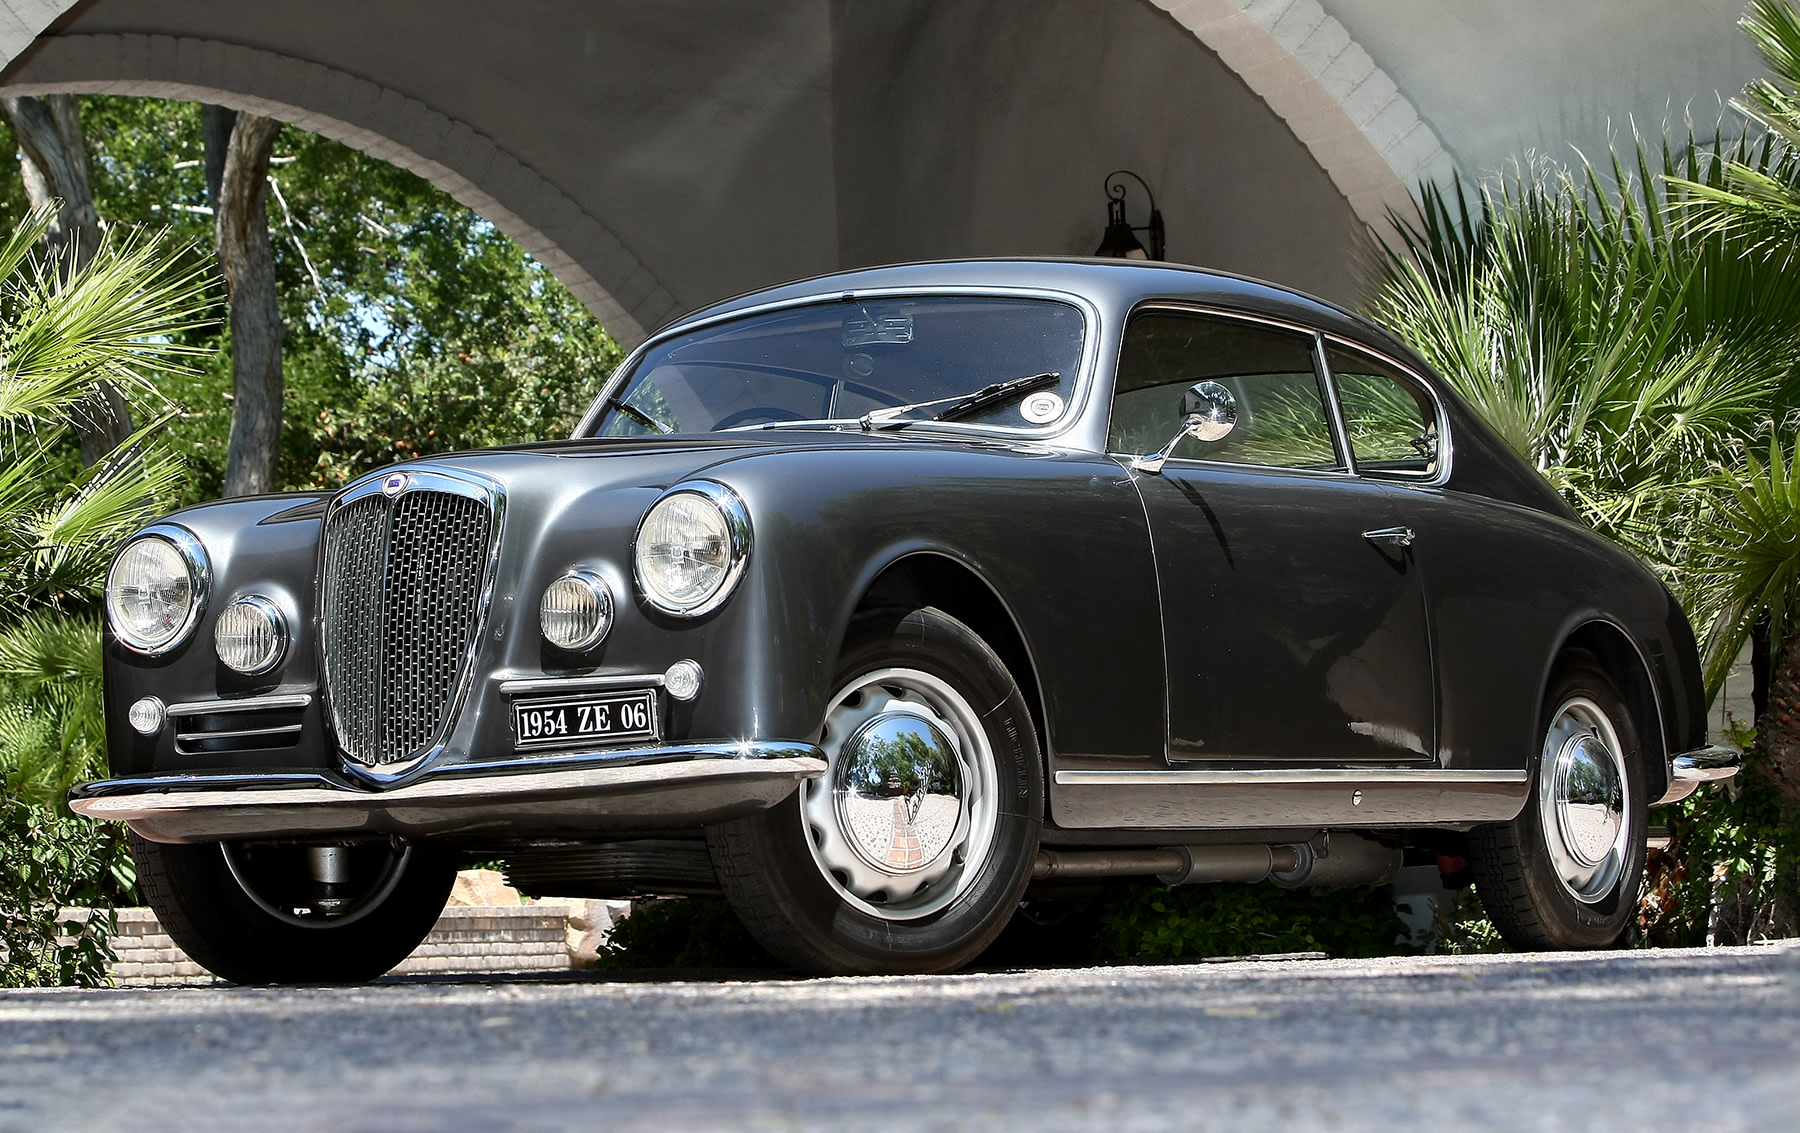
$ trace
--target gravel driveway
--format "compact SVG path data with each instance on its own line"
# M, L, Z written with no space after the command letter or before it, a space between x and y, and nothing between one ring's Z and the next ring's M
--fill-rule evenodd
M193 989L0 992L0 1129L544 1130L1063 1129L1739 1129L1795 1128L1800 1097L1800 948L1767 948L1360 961L1296 961L1065 970L923 978L725 981L578 976L557 981L451 982L411 979L352 989Z

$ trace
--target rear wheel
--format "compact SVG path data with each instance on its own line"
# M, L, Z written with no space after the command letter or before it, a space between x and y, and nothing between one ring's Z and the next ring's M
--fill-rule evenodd
M818 741L828 760L827 770L777 807L709 829L709 845L723 890L748 928L772 954L805 971L842 974L950 971L973 961L1005 926L1028 882L1044 805L1040 756L1027 704L1004 664L966 625L933 608L904 613L890 612L859 619L845 648Z
M444 907L455 878L455 857L446 850L414 844L369 843L335 846L234 843L166 845L132 836L132 845L145 895L167 933L192 959L223 979L246 984L363 982L384 974L405 958L424 939Z
M1626 703L1613 682L1590 654L1572 653L1559 665L1545 700L1533 788L1523 812L1512 822L1478 828L1470 834L1470 861L1478 892L1491 920L1510 944L1521 949L1594 949L1616 944L1633 916L1644 863L1647 816L1647 789L1639 737Z

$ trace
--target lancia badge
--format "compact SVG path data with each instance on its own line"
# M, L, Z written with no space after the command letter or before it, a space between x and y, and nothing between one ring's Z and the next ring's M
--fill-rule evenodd
M405 473L393 473L386 478L383 485L383 494L390 498L396 497L408 487L411 478Z

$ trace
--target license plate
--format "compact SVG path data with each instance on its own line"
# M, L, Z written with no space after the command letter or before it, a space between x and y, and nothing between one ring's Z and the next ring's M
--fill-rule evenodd
M597 742L607 743L658 737L658 722L654 692L646 690L628 693L580 694L513 702L515 747L520 749L568 746Z

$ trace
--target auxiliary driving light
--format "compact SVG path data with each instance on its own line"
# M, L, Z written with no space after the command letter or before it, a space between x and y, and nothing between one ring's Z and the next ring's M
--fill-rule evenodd
M241 674L256 675L270 671L284 658L288 641L287 620L275 603L259 595L250 595L238 599L222 610L213 630L216 654L226 666Z
M540 603L540 628L545 639L558 648L573 652L585 651L599 644L610 630L613 619L613 600L609 585L600 577L590 572L574 570L553 581L544 591Z

